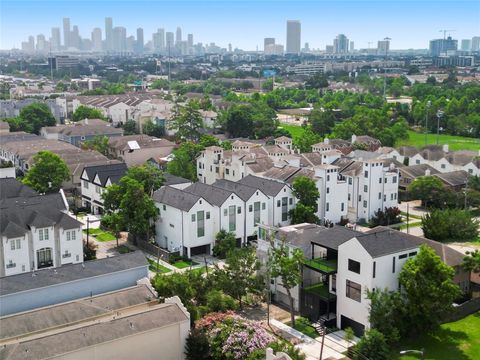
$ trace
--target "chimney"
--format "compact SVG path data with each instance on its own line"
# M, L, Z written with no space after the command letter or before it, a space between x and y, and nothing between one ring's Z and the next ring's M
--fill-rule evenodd
M329 139L326 137L325 136L324 143L328 145L329 143Z
M430 176L431 174L431 173L430 169L426 169L425 172L425 176Z
M449 146L448 144L444 144L442 148L445 153L448 153L449 151Z
M354 133L351 138L351 142L352 144L356 142L356 139L357 137Z
M85 125L88 125L88 118L85 118L84 121Z

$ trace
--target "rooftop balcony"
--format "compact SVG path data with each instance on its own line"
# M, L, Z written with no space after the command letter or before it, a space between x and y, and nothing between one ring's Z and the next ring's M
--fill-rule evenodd
M337 272L337 260L335 259L328 260L324 258L317 258L315 259L305 259L304 261L304 265L311 269L321 272L325 274L333 274Z
M337 295L330 293L328 283L324 283L322 282L320 283L319 283L304 287L304 291L314 295L322 299L327 300L335 300Z

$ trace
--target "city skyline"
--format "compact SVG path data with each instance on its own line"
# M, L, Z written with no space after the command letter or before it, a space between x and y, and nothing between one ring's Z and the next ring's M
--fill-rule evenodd
M125 27L127 36L136 36L137 27L143 28L145 43L152 39L152 34L162 27L167 32L176 33L176 28L181 26L184 40L188 34L195 33L195 42L214 43L226 48L230 42L235 47L247 50L263 49L263 38L273 36L278 44L286 45L286 20L295 19L301 21L301 45L308 41L310 48L325 49L340 32L355 42L355 48L367 48L369 42L373 44L387 36L392 38L391 49L428 48L428 41L444 36L438 31L442 28L453 29L452 37L459 40L468 39L480 33L480 5L472 1L462 1L474 11L465 11L466 7L459 6L459 2L445 1L436 2L434 6L432 1L414 2L409 1L375 2L341 1L336 3L303 1L293 3L265 1L254 3L250 1L182 1L178 2L162 1L153 2L141 1L133 3L121 1L114 8L111 1L90 2L22 1L1 1L1 49L20 48L22 41L27 41L28 36L43 34L48 40L53 26L61 28L63 44L63 18L70 18L71 30L76 24L81 38L90 38L94 28L100 28L105 39L105 17L113 18L113 27ZM138 11L147 5L151 10L137 17L132 15L132 10ZM375 21L375 26L364 26L371 21ZM403 21L408 27L394 25ZM409 19L401 19L407 12L408 7ZM93 3L96 11L90 14ZM168 16L161 16L163 11L168 12ZM328 17L329 13L342 15ZM247 26L239 28L241 21ZM305 11L305 9L313 10L318 9L322 11ZM416 12L411 12L414 3Z

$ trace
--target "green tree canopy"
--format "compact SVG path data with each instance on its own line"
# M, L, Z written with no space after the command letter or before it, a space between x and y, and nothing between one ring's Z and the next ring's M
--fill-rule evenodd
M49 108L46 104L40 103L33 103L21 109L19 116L16 118L5 119L9 124L11 128L10 131L23 131L31 133L39 134L41 128L48 126L56 126L56 121Z
M467 251L462 264L463 268L467 271L470 271L476 273L480 273L480 252L479 250L476 250L472 251Z
M88 140L83 142L81 146L82 148L86 149L95 150L106 156L110 155L109 154L109 138L106 136L95 136L92 140Z
M448 242L457 241L461 242L470 241L477 239L479 233L478 229L479 225L479 221L473 218L470 212L464 210L454 209L448 209L444 210L436 209L422 217L422 229L426 238L442 242Z
M336 119L334 113L330 110L314 109L310 114L308 118L310 125L311 123L311 128L313 132L321 136L329 135L335 125L335 121Z
M436 201L441 195L445 191L444 186L440 179L436 177L432 176L422 176L417 178L408 186L407 190L413 198L421 200L424 207L428 207L428 205Z
M100 110L90 107L84 105L80 105L75 111L72 115L72 121L77 122L81 120L88 119L100 119L105 120L105 118Z
M133 120L127 120L123 125L122 127L124 131L124 135L133 135L138 133L137 129L137 125L135 121Z
M370 360L388 360L392 358L391 354L384 335L379 331L375 329L371 329L366 332L355 347L354 360L363 360L366 358Z
M319 143L322 139L319 135L313 132L310 128L311 127L307 127L302 135L294 139L293 143L294 147L300 151L301 153L310 152L312 151L312 146L315 144Z
M174 150L174 159L167 164L167 169L170 174L182 177L189 179L193 181L197 181L196 160L203 148L199 145L192 142L185 142L180 145L178 149Z
M176 136L180 139L191 141L195 142L199 140L200 134L199 130L203 128L203 119L197 105L193 102L188 102L185 106L180 108L179 110L173 118L170 123L170 128L176 131Z
M41 193L46 193L57 192L61 187L63 182L70 180L70 172L65 162L56 154L50 151L44 150L36 154L33 158L33 165L29 170L23 180L24 184L31 187Z
M215 241L215 245L213 248L213 255L222 259L226 257L229 252L236 248L236 241L235 234L231 232L228 232L222 229L216 235Z
M318 199L320 196L318 189L315 182L310 178L306 176L299 176L293 181L292 185L292 189L293 193L300 203L306 206L312 207L316 209Z

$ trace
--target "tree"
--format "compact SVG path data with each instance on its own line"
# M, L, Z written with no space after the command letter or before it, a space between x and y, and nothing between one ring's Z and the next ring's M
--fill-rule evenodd
M294 224L308 223L319 224L321 220L316 216L315 211L312 207L306 206L301 203L297 203L294 209L290 209L289 215L291 219L291 223Z
M274 246L273 241L271 244L272 250L268 266L270 270L270 274L272 278L279 278L282 286L285 288L289 299L291 319L291 323L292 327L295 327L294 305L294 300L291 291L292 289L300 284L302 280L303 253L298 248L291 251L284 241L282 241L279 246Z
M312 145L313 145L320 142L321 138L318 134L314 133L311 129L307 127L302 135L294 140L294 145L301 153L310 152L312 151Z
M40 103L33 103L21 109L19 116L23 121L26 126L25 131L34 133L39 134L41 128L48 126L56 126L56 121L49 108L46 104Z
M253 122L252 115L253 117L253 112L250 105L244 104L233 104L229 109L222 113L220 119L225 129L231 137L248 137L252 134L253 130Z
M100 119L105 120L105 118L100 110L90 107L84 105L80 105L75 111L72 115L72 116L71 120L75 122L86 119Z
M127 171L126 176L135 180L142 184L145 192L151 196L153 195L153 192L160 188L163 184L165 180L162 171L158 169L158 168L151 164L143 164L145 165L136 166L131 168Z
M142 183L128 176L124 176L119 182L108 187L102 195L106 215L110 216L114 213L117 213L116 221L125 229L135 236L146 238L148 241L150 237L151 224L155 221L158 216L158 210L155 205L149 194L145 192L144 187Z
M306 82L305 85L307 89L320 89L325 88L329 86L328 80L327 80L326 76L319 72L310 77Z
M193 181L197 181L196 160L202 150L202 146L189 142L185 142L180 145L178 149L174 150L174 159L167 164L167 169L170 174L186 178Z
M480 252L479 250L476 250L472 251L467 251L462 263L462 267L467 271L470 271L476 273L480 273Z
M294 195L298 200L302 204L309 207L316 208L318 199L320 195L317 187L315 182L310 178L306 176L299 176L293 181L292 186L292 191Z
M193 328L190 333L186 340L185 350L186 360L207 360L211 359L209 342L205 331L198 329Z
M49 193L58 192L62 185L62 183L70 179L70 172L65 162L56 154L46 150L41 151L33 157L33 165L27 173L23 181L24 184L29 186L41 193Z
M369 329L360 340L355 347L355 354L354 359L362 360L366 358L370 360L387 360L391 359L390 350L388 346L385 338L382 333L375 329Z
M176 131L176 136L180 139L182 139L195 142L199 140L200 136L199 130L203 127L203 120L201 115L197 107L190 101L186 106L182 107L176 116L174 116L170 123L170 128Z
M308 118L310 125L311 123L311 128L313 132L321 136L324 136L330 133L335 125L335 120L336 120L335 116L332 111L328 110L323 111L322 109L314 109L310 114Z
M235 234L231 232L228 232L222 229L216 234L216 238L215 245L213 248L213 255L222 259L226 257L229 252L236 248L236 241Z
M417 178L408 186L407 190L412 198L419 199L421 200L424 207L428 207L429 204L437 200L440 195L445 191L443 184L439 178L432 176L422 176Z
M399 223L402 221L400 216L401 212L398 207L389 207L384 209L384 211L380 210L374 212L374 216L370 220L370 227L381 226L386 226Z
M216 264L216 269L214 273L218 283L223 292L229 295L238 301L241 310L243 307L242 298L250 292L255 292L259 287L259 282L256 276L256 272L260 269L260 264L256 256L254 248L249 247L244 247L240 248L237 248L227 254L225 265L221 270Z
M165 130L163 126L155 124L152 120L148 119L143 125L143 133L147 135L160 138L161 137L165 135Z
M127 120L122 126L122 127L124 131L124 135L131 135L138 134L136 121L132 120Z
M453 281L455 271L449 266L442 261L440 257L435 254L434 250L423 244L415 257L408 260L404 265L399 276L399 282L407 299L404 315L411 333L419 334L426 331L431 331L438 327L445 315L452 310L452 304L454 300L461 296L461 292L459 288Z
M95 150L104 155L107 156L109 155L109 138L106 136L95 136L94 139L90 140L84 141L81 146L85 149Z
M478 232L479 222L473 218L470 212L464 210L454 209L450 209L442 210L438 209L432 211L424 216L422 219L422 227L425 237L434 240L442 242L460 241L461 242L473 240L478 237Z

